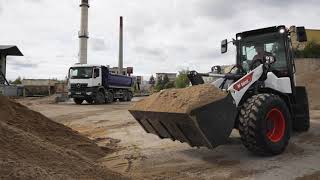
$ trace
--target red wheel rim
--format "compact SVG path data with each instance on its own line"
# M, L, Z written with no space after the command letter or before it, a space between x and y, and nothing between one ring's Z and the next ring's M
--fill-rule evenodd
M281 111L276 108L270 110L267 115L267 136L270 141L274 142L278 142L283 138L285 131L285 126L286 126L284 117Z

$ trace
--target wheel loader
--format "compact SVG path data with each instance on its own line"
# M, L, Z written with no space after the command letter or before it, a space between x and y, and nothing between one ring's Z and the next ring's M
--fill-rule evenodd
M134 110L128 110L144 129L148 133L152 133L162 138L168 138L188 143L191 147L207 147L211 149L223 144L226 144L233 129L238 130L244 145L249 151L259 155L276 155L282 153L288 144L292 131L307 131L310 125L308 99L306 87L296 86L295 79L295 66L294 57L291 40L291 35L296 34L297 42L303 42L307 41L306 33L304 27L298 27L289 30L284 25L270 27L247 31L236 34L236 38L231 41L223 40L221 44L221 52L226 53L228 49L228 44L231 43L236 47L236 64L229 73L224 74L204 73L198 73L192 70L188 75L192 85L195 86L204 83L203 76L210 76L219 78L212 83L211 85L219 88L228 94L224 98L194 109L187 113L181 113Z

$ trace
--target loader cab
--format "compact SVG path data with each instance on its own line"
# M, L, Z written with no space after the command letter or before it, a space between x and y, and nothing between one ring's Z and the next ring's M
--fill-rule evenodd
M287 77L294 73L294 64L292 55L292 51L288 30L283 26L279 26L275 27L266 28L255 30L239 33L236 36L237 40L236 40L235 44L237 48L237 64L242 66L244 70L248 72L251 64L255 59L262 59L263 55L273 55L277 61L271 65L271 70L276 76L281 77Z
M285 26L281 25L282 26L276 26L237 33L235 38L232 42L236 47L237 51L236 60L236 64L240 67L242 67L245 72L250 72L250 66L255 59L262 59L262 55L270 55L275 56L276 62L271 65L271 71L278 77L290 77L291 81L294 82L294 78L295 68L290 33L291 33ZM304 27L297 27L296 30L297 37L297 41L302 42L307 40L305 31ZM221 44L221 52L224 53L228 50L228 44L227 40L223 40Z

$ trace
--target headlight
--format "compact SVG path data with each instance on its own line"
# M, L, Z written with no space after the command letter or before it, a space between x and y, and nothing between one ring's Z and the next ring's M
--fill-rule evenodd
M278 31L282 34L285 33L285 29L282 28Z
M92 92L86 92L87 95L92 95Z

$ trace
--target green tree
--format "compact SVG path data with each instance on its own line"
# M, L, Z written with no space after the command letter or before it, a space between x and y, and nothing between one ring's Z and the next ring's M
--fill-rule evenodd
M165 75L163 79L164 90L165 89L174 88L175 87L174 82L170 81L167 75Z
M167 75L165 74L163 78L163 79L162 83L164 88L165 88L166 84L170 82L170 81Z
M157 80L155 87L156 92L157 91L161 91L164 87L163 80L161 76L159 76L158 75Z
M22 84L21 77L20 76L11 83L13 84Z
M190 83L190 81L188 77L187 76L189 71L187 70L181 70L183 71L179 71L179 74L175 82L175 87L178 88L183 88L187 87Z
M175 82L171 81L170 81L164 85L164 89L168 89L176 87L175 86Z
M154 85L155 83L155 79L153 75L152 74L149 80L149 84Z
M320 44L315 43L317 42L311 41L310 43L309 41L303 50L294 50L295 56L301 58L320 58Z

